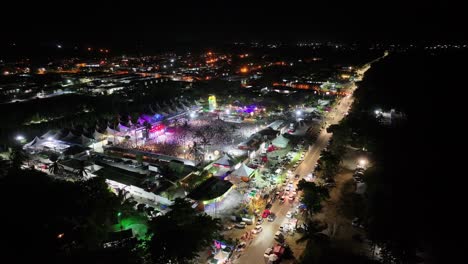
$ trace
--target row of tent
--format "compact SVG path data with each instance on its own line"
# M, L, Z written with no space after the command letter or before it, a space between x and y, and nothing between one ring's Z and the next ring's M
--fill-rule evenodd
M192 102L187 101L189 100L184 99L180 99L178 100L170 100L169 103L165 102L161 104L157 103L154 105L149 105L148 107L151 114L156 115L158 114L164 116L168 116L173 115L187 111L191 110L192 107L195 106L199 107L201 104L199 101L195 100Z

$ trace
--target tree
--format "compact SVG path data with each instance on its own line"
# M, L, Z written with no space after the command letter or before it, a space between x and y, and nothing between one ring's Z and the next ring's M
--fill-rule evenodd
M171 207L171 211L164 215L155 218L150 224L150 229L153 233L149 246L149 252L154 263L187 263L195 257L204 248L212 244L221 229L220 219L214 219L204 213L199 213L192 208L191 203L183 199L177 198Z
M6 227L0 239L3 257L9 258L13 257L17 263L75 263L76 257L85 252L91 252L102 249L102 244L107 238L115 213L119 208L119 203L114 193L110 192L104 178L96 177L89 180L76 183L65 181L54 180L43 173L32 170L11 170L6 176L0 179L0 206L4 214L10 216L0 218L0 224ZM17 195L18 189L22 191L21 195ZM16 226L22 228L12 228Z
M85 165L86 165L84 160L80 161L79 167L74 171L76 176L82 179L88 176L89 169L87 169Z
M53 162L51 163L53 164L49 165L49 172L52 174L56 175L62 172L64 169L63 165L60 164L60 160L61 161L58 157L54 156L53 156L49 159Z
M19 169L28 158L21 146L14 146L11 151L10 155L10 159L12 162L13 169L14 168Z
M324 230L328 227L327 224L316 220L309 220L308 222L304 224L304 232L300 238L295 242L300 243L308 241L313 241L318 244L322 244L322 245L329 242L329 237L322 233L323 229Z
M303 195L301 201L306 206L309 213L312 214L321 210L322 208L321 202L328 198L329 198L329 193L327 188L323 186L319 186L313 182L308 182L303 179L298 183L298 190L303 191Z

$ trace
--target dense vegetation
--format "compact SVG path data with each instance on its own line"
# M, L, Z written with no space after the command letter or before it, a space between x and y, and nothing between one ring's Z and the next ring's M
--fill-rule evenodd
M370 153L374 167L366 172L365 179L368 185L368 192L364 200L365 208L362 216L366 218L369 238L383 249L384 262L415 263L422 256L436 262L445 262L455 254L460 243L447 228L452 221L458 222L461 207L452 208L453 202L457 194L447 182L456 175L451 171L456 169L456 158L445 150L445 144L456 144L455 133L449 138L443 138L456 130L449 121L454 111L453 95L457 94L461 69L452 67L462 60L463 54L451 54L409 53L392 55L386 59L373 65L366 75L355 94L357 99L351 114L339 125L329 129L334 132L334 144L342 144L367 149ZM394 109L406 113L406 119L396 120L390 125L384 125L378 122L373 110L379 108L385 110Z

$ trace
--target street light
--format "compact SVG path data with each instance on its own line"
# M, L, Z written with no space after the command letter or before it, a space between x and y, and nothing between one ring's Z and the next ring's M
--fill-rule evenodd
M364 167L367 163L367 160L363 159L360 159L359 161L359 165Z

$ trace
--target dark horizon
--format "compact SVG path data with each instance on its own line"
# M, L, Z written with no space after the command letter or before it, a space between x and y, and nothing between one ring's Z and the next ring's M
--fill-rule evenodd
M47 45L51 43L70 43L70 45L108 46L123 50L140 45L150 45L162 48L170 47L174 45L218 45L234 41L277 41L292 42L300 40L310 41L373 42L381 41L388 42L464 42L468 40L468 34L464 28L463 9L453 4L417 1L410 3L401 3L393 1L381 2L373 4L353 2L301 3L276 4L272 3L209 3L166 3L158 5L101 1L97 3L86 1L77 6L64 7L48 3L28 4L32 10L39 11L29 14L23 12L25 7L10 7L3 22L6 26L3 35L4 43L25 43L31 45Z

